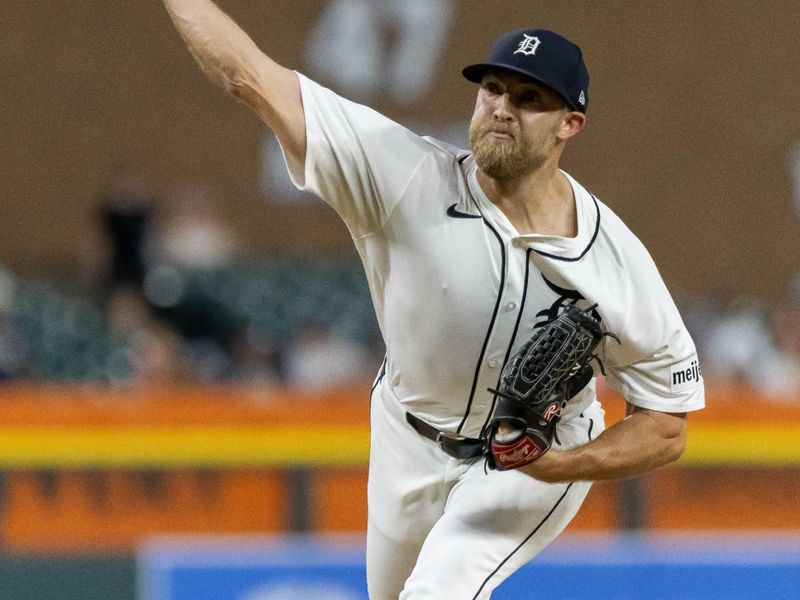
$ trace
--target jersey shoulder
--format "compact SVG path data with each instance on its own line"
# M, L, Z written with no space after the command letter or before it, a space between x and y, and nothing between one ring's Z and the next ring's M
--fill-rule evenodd
M601 252L618 263L631 263L641 265L651 263L652 259L649 252L641 240L614 210L581 185L581 187L594 205L594 211L597 221L595 225L595 240L592 249Z
M422 140L423 140L432 147L445 159L454 161L460 164L464 162L467 158L471 156L471 151L463 149L453 144L428 136L422 136Z

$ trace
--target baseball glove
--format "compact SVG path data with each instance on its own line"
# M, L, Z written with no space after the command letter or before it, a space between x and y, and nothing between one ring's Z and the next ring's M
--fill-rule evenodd
M514 469L534 461L550 449L562 410L570 399L588 384L594 374L590 362L596 357L595 350L604 336L617 337L613 334L602 331L599 320L594 312L596 305L584 311L573 305L567 305L556 318L541 324L530 338L510 359L502 372L498 390L491 390L496 400L493 414L484 431L485 445L484 451L489 468L500 470Z

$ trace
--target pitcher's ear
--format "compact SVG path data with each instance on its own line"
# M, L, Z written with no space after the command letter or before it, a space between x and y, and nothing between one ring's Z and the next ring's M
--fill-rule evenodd
M577 134L584 126L586 122L586 114L576 111L570 111L565 114L562 126L559 132L558 137L565 140Z

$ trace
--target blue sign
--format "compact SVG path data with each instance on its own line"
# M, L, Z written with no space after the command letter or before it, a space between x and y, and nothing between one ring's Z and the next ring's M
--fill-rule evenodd
M721 600L798 600L800 593L800 537L767 537L716 536L705 540L698 533L660 536L565 536L497 588L492 600L514 600L550 596L565 600ZM290 538L185 537L155 539L142 547L139 557L139 600L296 600L303 597L318 600L367 600L363 537L353 538L308 537Z

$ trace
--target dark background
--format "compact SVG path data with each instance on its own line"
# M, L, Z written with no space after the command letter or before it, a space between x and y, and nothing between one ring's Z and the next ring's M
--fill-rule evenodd
M595 2L576 0L454 1L454 19L440 52L428 57L436 66L436 81L426 96L412 103L395 103L389 93L378 93L369 104L426 135L456 123L465 132L476 90L458 74L463 65L483 59L494 38L508 30L529 25L555 29L582 45L592 79L588 126L565 152L564 167L619 214L648 246L673 293L712 300L745 295L775 305L788 295L800 261L795 194L790 158L800 143L800 120L797 116L800 6L795 0L749 1L634 0ZM4 0L0 12L0 265L23 277L79 278L97 227L99 197L120 167L144 173L157 191L157 210L168 211L171 194L188 183L209 186L226 221L234 226L244 252L253 257L302 252L314 256L354 256L348 233L332 211L319 202L297 201L264 193L261 154L267 132L257 119L210 84L191 59L159 0ZM10 556L0 547L0 600L134 599L135 567L133 556ZM305 46L326 3L321 0L220 0L221 4L276 61L309 73ZM711 490L706 471L697 471L692 490ZM395 40L388 31L385 42L390 49ZM786 473L776 475L774 481L787 482Z
M747 294L766 299L784 296L800 256L788 154L800 138L796 106L800 91L797 70L800 48L797 27L800 8L794 0L760 2L686 1L459 1L442 56L431 56L438 64L438 81L426 98L409 106L397 106L379 96L371 105L405 123L468 122L476 89L458 75L462 65L483 59L491 42L504 31L527 24L559 30L583 46L592 79L589 125L567 150L564 167L620 214L650 249L670 286L690 294ZM159 1L111 2L104 0L10 0L0 4L0 176L2 182L0 263L20 274L76 271L84 235L103 184L117 165L127 164L148 172L163 196L183 181L201 182L217 189L220 207L251 254L291 251L352 253L349 236L332 211L319 203L286 204L264 196L259 185L259 152L266 130L251 114L208 83L190 57ZM304 44L323 2L228 0L220 3L269 55L286 65L304 71Z

